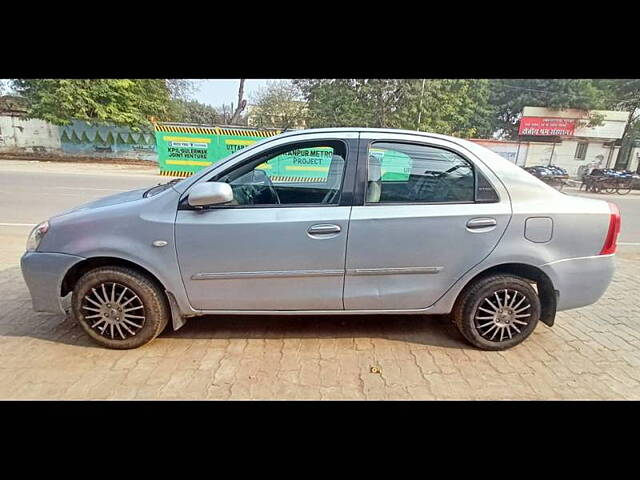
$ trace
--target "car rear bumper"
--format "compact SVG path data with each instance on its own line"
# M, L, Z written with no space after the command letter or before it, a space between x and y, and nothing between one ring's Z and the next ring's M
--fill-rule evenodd
M84 258L71 255L55 253L35 252L26 252L21 259L21 268L24 279L28 287L32 300L33 307L36 312L64 313L60 298L62 280L69 269Z
M567 259L548 263L540 267L552 280L555 290L559 293L557 311L577 308L595 303L604 293L611 282L615 268L614 255L599 255L595 256Z

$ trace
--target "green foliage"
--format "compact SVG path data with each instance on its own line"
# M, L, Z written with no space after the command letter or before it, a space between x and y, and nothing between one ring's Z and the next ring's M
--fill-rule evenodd
M488 134L490 130L489 85L487 80L443 80L439 79L425 80L381 79L341 79L337 80L296 80L296 84L302 91L308 102L309 118L309 125L313 127L334 126L352 126L415 129L465 137Z
M602 79L594 81L595 85L604 93L604 101L607 109L634 112L634 117L638 118L635 112L640 106L640 79Z
M219 123L221 123L221 116L215 107L195 101L191 101L179 99L174 101L175 109L175 113L174 117L178 121L184 123L192 123L212 125Z
M269 84L254 95L252 99L250 115L253 125L260 127L275 127L285 129L305 125L306 121L306 107L305 103L301 98L301 93L299 89L293 82L285 81L277 81Z
M149 117L153 116L160 120L171 120L171 100L170 91L165 80L159 79L18 79L13 81L13 88L29 102L28 117L39 118L58 125L68 125L75 119L91 122L103 122L129 126L136 129L149 124Z
M307 101L308 111L308 127L324 127L333 126L340 127L353 126L378 127L386 125L392 112L388 111L383 112L383 118L378 118L374 111L378 106L378 112L393 92L394 80L341 79L321 80L309 79L311 80L295 80L294 84L299 88ZM372 100L377 96L378 98L377 107Z
M489 117L491 112L489 104L489 84L488 80L462 79L438 79L436 80L426 80L422 90L422 81L413 81L410 97L408 102L409 110L408 115L402 115L407 119L403 123L402 128L411 128L415 129L417 125L419 130L462 137L490 136L491 128ZM420 118L419 126L413 122L413 118Z
M635 79L494 79L310 79L274 82L253 97L251 113L252 121L256 126L288 128L305 124L309 127L354 126L398 128L427 131L463 137L489 137L495 134L508 138L516 138L522 110L526 105L562 109L570 108L591 110L608 109L632 112L622 141L621 158L628 155L634 142L640 138L640 80ZM149 126L149 119L205 124L225 123L229 116L215 108L189 99L196 87L192 80L169 79L18 79L10 82L11 89L26 99L29 106L28 117L43 119L59 125L68 125L75 119L94 123L99 122L128 126L136 130ZM593 113L587 124L594 127L602 122L602 116ZM81 142L75 133L67 137L70 142ZM114 143L114 136L107 136L106 143Z
M607 79L605 80L597 80L596 84L606 95L607 108L615 110L627 111L630 112L629 119L622 138L620 142L621 145L616 162L617 168L626 168L629 162L631 154L640 137L640 79Z
M184 100L189 100L197 90L197 83L198 81L182 79L167 79L165 81L171 97L175 99Z
M499 132L507 138L512 138L517 135L520 117L525 106L544 107L555 109L601 109L606 106L606 94L599 88L594 80L586 79L507 79L507 80L490 80L490 101L493 111L491 119L491 130ZM590 125L597 125L598 118L593 118Z

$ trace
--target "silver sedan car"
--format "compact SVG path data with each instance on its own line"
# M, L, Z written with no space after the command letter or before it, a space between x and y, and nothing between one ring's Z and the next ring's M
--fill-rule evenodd
M448 314L465 338L478 349L501 350L519 344L532 333L539 321L552 326L557 311L591 305L603 295L612 278L620 215L615 205L605 201L573 197L559 192L482 146L457 138L412 131L357 128L299 130L262 140L183 180L110 196L63 213L38 225L31 233L20 264L36 311L69 313L92 339L105 347L123 349L139 347L157 337L169 323L177 330L191 317L207 314L255 314L302 315L335 314Z

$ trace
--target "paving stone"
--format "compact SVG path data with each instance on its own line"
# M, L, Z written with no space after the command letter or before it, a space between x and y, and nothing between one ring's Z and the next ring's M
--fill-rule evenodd
M92 343L75 323L61 315L34 314L19 268L13 263L0 271L3 310L0 316L0 399L297 399L301 400L412 399L489 399L640 399L640 296L627 294L639 288L640 254L618 255L614 282L598 304L558 314L554 328L540 325L526 342L506 352L484 352L466 345L446 317L398 316L292 318L287 316L251 318L229 317L195 319L178 332L166 332L152 343L137 350L121 351L103 349Z

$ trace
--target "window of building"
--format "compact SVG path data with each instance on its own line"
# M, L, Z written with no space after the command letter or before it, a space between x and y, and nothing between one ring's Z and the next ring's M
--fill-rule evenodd
M588 142L578 142L575 154L575 159L580 160L585 160L586 158L586 154L588 146Z

